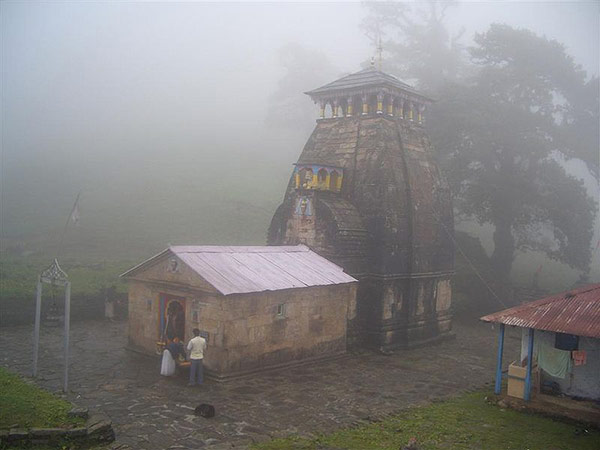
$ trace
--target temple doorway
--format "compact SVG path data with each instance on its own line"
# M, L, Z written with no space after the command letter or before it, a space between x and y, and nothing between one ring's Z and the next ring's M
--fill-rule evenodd
M159 321L160 325L160 340L166 343L172 342L176 336L181 342L185 341L185 309L185 300L184 298L165 295L161 295L160 302L160 317Z

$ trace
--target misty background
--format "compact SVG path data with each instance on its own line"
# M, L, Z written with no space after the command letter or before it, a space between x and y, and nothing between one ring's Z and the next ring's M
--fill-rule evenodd
M376 52L361 25L368 12L360 2L306 3L236 3L4 2L0 4L2 51L1 241L3 253L42 256L50 261L58 251L61 233L79 191L81 222L67 231L64 254L83 260L140 260L172 244L265 244L267 226L285 191L293 166L314 126L318 112L304 92L362 68ZM574 1L570 2L460 2L447 10L446 24L464 46L472 46L475 33L486 31L492 23L507 23L559 41L590 77L599 75L599 5L595 2ZM534 253L518 256L512 270L530 276L542 262L546 268L540 281L553 288L576 281L579 272ZM598 202L598 183L579 160L567 163L569 172L584 180L588 193ZM478 235L487 251L492 252L491 227L459 222L456 227ZM600 280L600 253L594 251L589 279ZM600 239L597 218L592 246ZM282 113L292 118L294 127L281 118Z

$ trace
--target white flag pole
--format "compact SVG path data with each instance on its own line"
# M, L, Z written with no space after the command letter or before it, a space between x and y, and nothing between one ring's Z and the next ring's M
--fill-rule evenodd
M79 221L79 202L81 191L79 191L70 213L65 224L61 238L58 251L57 257L61 256L65 237L70 222L73 221L76 223Z

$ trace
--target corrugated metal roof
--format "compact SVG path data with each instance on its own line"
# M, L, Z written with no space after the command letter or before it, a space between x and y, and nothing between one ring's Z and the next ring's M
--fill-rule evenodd
M373 67L369 67L358 72L347 75L339 79L313 90L306 92L310 97L326 93L331 93L337 91L352 90L358 88L369 86L390 86L410 93L422 97L423 99L432 100L420 93L410 86L391 75L378 70Z
M600 284L594 284L548 297L482 317L481 321L501 323L508 325L570 334L589 337L600 338Z
M168 249L124 273L123 277L132 276L134 272L168 253L175 255L222 294L226 295L244 293L281 290L286 289L349 283L358 281L342 271L343 269L312 251L304 245L296 246L261 246L257 247L241 246L172 246Z

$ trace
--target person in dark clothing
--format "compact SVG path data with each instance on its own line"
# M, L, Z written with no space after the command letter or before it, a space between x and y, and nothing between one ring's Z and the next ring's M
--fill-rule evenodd
M171 355L175 361L176 360L181 356L184 360L186 355L183 343L182 343L178 337L175 337L166 347L166 348L171 354Z

